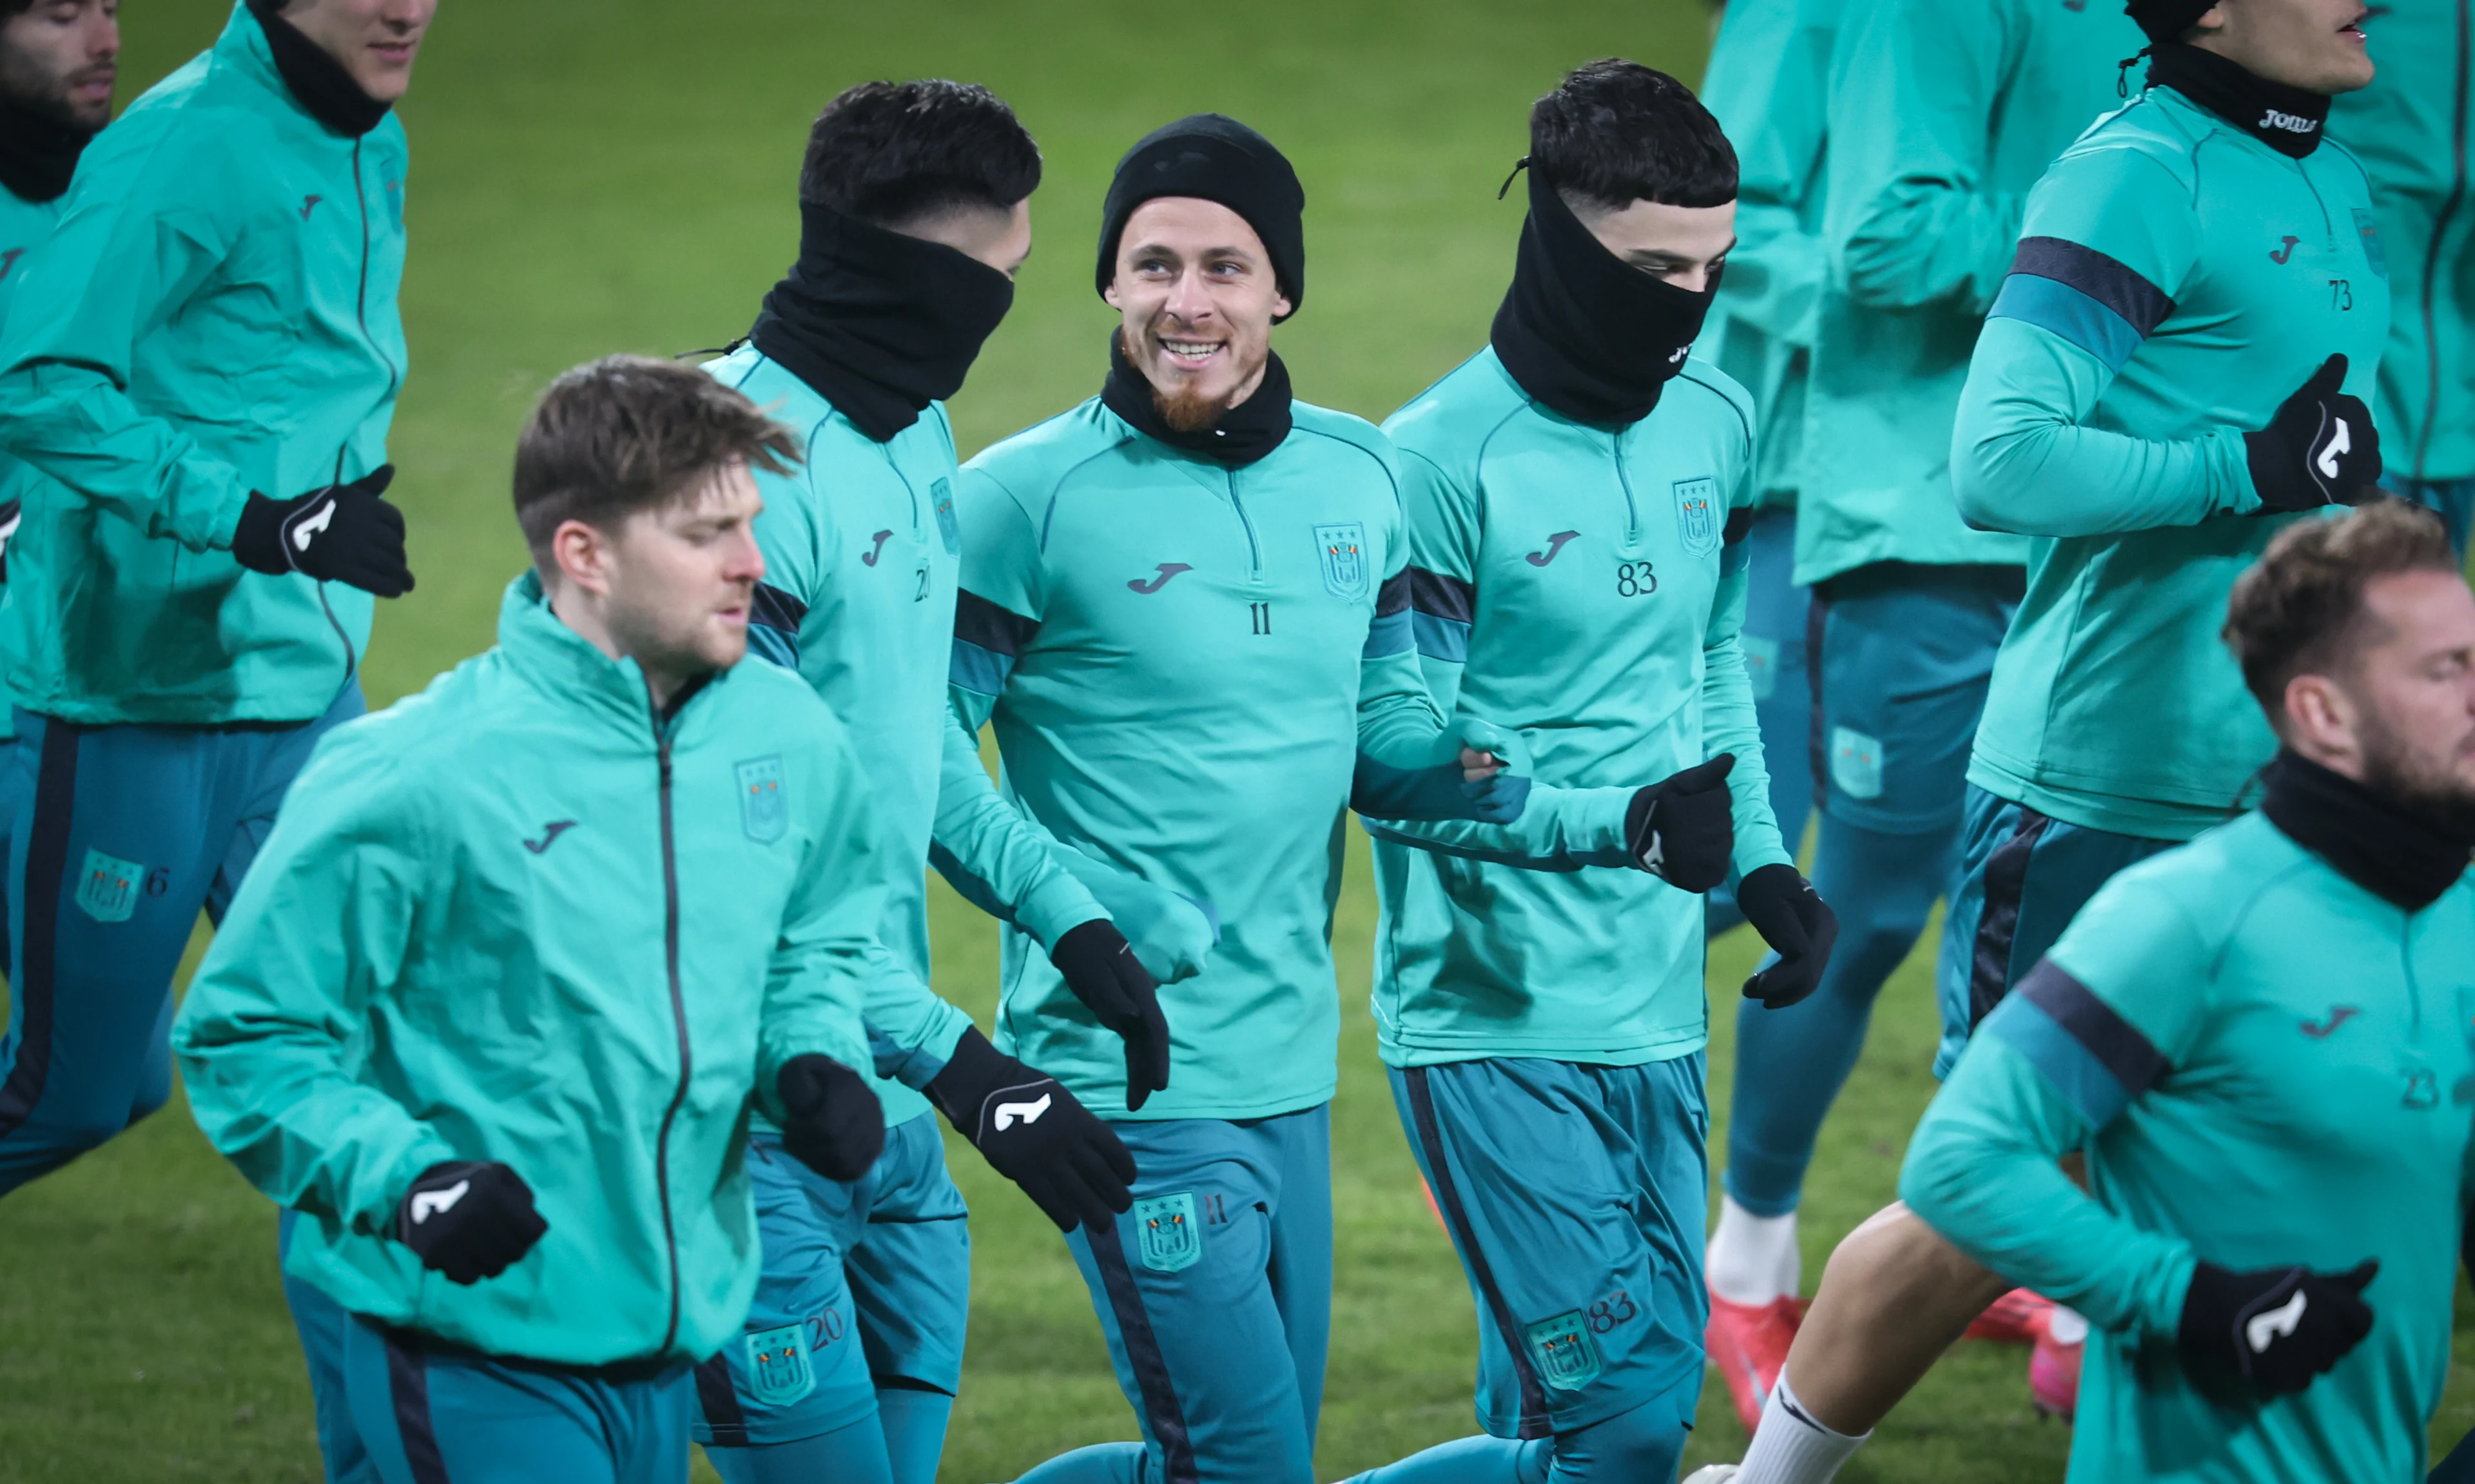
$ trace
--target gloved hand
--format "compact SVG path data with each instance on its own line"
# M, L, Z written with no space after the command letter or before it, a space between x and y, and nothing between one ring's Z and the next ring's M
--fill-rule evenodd
M6 581L6 551L9 542L12 540L22 523L22 501L13 498L0 503L0 582Z
M537 1212L531 1189L511 1167L497 1161L449 1161L430 1166L416 1178L398 1205L395 1238L412 1249L424 1266L463 1286L499 1276L532 1249L549 1228Z
M1127 1072L1126 1107L1129 1112L1139 1109L1152 1092L1167 1088L1170 1069L1170 1039L1158 1001L1156 981L1137 959L1126 939L1110 921L1095 919L1082 923L1061 935L1049 955L1067 986L1105 1029L1122 1037Z
M822 1054L809 1053L790 1058L777 1076L776 1088L786 1113L781 1125L783 1148L827 1180L845 1182L861 1179L874 1164L884 1149L885 1130L881 1106L861 1074Z
M2244 434L2249 471L2266 513L2286 513L2335 504L2354 505L2377 494L2377 483L2383 472L2378 430L2365 402L2340 390L2347 372L2347 356L2333 353L2304 385L2281 403L2266 428Z
M1754 869L1739 881L1736 896L1739 911L1780 958L1749 978L1742 988L1745 997L1761 1001L1768 1010L1794 1005L1813 992L1832 952L1838 929L1835 914L1793 865L1777 863Z
M1722 754L1637 791L1629 805L1626 821L1627 851L1638 867L1690 892L1707 892L1724 883L1730 867L1734 840L1731 795L1725 783L1734 764L1733 754Z
M2178 1326L2177 1346L2184 1355L2206 1366L2230 1368L2272 1394L2300 1393L2370 1333L2375 1316L2360 1295L2377 1274L2379 1262L2374 1258L2342 1275L2318 1275L2301 1267L2236 1273L2203 1262L2194 1269Z
M403 596L415 586L404 552L404 521L401 510L380 499L395 474L390 463L353 482L330 486L292 499L274 499L252 491L233 536L233 557L251 571L276 575L298 572L322 581L336 580L384 598Z
M1062 1230L1103 1224L1131 1207L1137 1169L1133 1157L1117 1136L1054 1079L996 1051L976 1029L967 1029L945 1067L923 1089L949 1121L999 1173L1017 1184Z

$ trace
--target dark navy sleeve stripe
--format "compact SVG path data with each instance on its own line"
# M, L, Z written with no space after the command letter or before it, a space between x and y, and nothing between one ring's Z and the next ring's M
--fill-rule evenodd
M2145 1036L2073 977L2047 961L2041 961L2023 981L1979 1026L1978 1033L1992 1035L2024 1056L2095 1129L2107 1125L2163 1076L2169 1064Z
M2128 267L2101 253L2056 237L2024 238L1989 315L2036 325L2084 350L2117 371L2174 307L2171 299Z
M1467 626L1474 620L1475 587L1471 583L1411 565L1405 570L1409 587L1410 607L1417 613Z
M785 591L771 584L760 582L755 585L751 608L751 622L791 635L797 633L808 612L808 605Z
M2034 235L2022 239L2010 273L2037 277L2071 287L2115 313L2142 338L2148 337L2175 307L2171 298L2131 268L2108 255L2066 239Z
M958 590L955 633L958 644L969 644L1012 661L1030 645L1040 627L1038 620L1016 614L967 590Z
M1380 620L1408 612L1411 606L1411 569L1405 567L1403 571L1385 580L1380 586L1376 596L1375 615Z
M1723 545L1735 546L1744 542L1749 535L1759 512L1752 506L1739 506L1730 510L1723 530Z

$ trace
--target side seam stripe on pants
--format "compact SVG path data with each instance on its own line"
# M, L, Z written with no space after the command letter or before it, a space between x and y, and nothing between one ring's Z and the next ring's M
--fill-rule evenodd
M712 1436L712 1447L747 1447L750 1442L745 1413L741 1408L727 1361L720 1352L695 1367L694 1377L703 1417Z
M451 1484L434 1430L428 1396L426 1365L422 1353L390 1332L385 1339L391 1399L402 1446L414 1484Z
M57 967L57 922L73 822L80 727L47 718L38 765L34 815L29 831L24 894L21 972L13 988L21 1001L21 1034L6 1083L0 1085L0 1136L16 1129L32 1115L43 1093L50 1064Z
M1428 1081L1428 1067L1402 1069L1419 1138L1434 1185L1434 1195L1486 1301L1491 1317L1510 1355L1519 1380L1521 1410L1518 1436L1525 1441L1552 1435L1553 1430L1543 1388L1531 1362L1522 1334L1494 1278L1491 1266L1477 1240L1445 1156Z
M2020 828L1988 857L1976 936L1973 944L1970 985L1970 1026L1972 1030L2006 996L2010 983L2012 950L2024 896L2025 879L2034 850L2049 823L2048 817L2023 807Z
M1199 1473L1187 1423L1164 1356L1127 1263L1115 1221L1095 1227L1086 1223L1086 1237L1106 1287L1129 1363L1137 1378L1153 1433L1162 1449L1166 1484L1198 1484Z

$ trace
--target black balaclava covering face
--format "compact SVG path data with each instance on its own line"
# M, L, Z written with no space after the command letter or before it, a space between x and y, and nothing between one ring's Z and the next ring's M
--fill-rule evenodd
M800 253L791 272L769 293L749 336L757 349L799 377L874 441L884 443L916 423L928 404L958 392L985 341L1011 308L1015 284L1006 275L953 248L885 230L816 204L803 203Z
M1173 428L1161 417L1152 382L1125 356L1118 331L1110 338L1111 371L1100 395L1104 404L1139 431L1164 444L1238 468L1252 464L1275 450L1292 428L1291 383L1278 353L1268 353L1262 380L1247 400L1225 411L1213 426L1189 431Z
M2266 80L2219 54L2187 44L2159 44L2151 50L2148 84L2168 86L2277 151L2297 159L2309 156L2319 146L2330 107L2329 97Z
M0 95L0 185L26 203L43 204L57 199L68 190L78 159L93 134L61 119L59 115Z
M2264 775L2263 812L2281 832L2322 858L2348 880L2410 912L2421 911L2446 891L2467 868L2475 836L2463 821L2445 820L2428 810L2409 806L2291 751L2282 750Z
M331 132L356 139L377 128L389 112L390 104L371 98L339 61L279 14L281 0L247 0L249 10L264 31L278 72L302 107Z
M1287 158L1259 133L1222 114L1197 114L1169 124L1139 140L1117 163L1105 202L1095 283L1103 297L1114 280L1119 244L1127 220L1141 203L1165 196L1213 200L1238 213L1254 229L1269 256L1280 290L1289 301L1292 315L1303 304L1303 188Z
M1598 425L1630 426L1653 412L1667 382L1680 372L1718 290L1718 274L1700 293L1679 288L1626 264L1590 234L1538 170L1529 170L1529 211L1519 242L1513 281L1493 322L1490 341L1508 374L1531 397L1570 420Z

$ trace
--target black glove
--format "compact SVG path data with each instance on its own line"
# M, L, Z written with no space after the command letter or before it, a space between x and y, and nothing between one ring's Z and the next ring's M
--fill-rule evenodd
M22 501L13 498L0 503L0 582L6 581L6 549L20 526L22 519Z
M534 1247L549 1228L537 1212L531 1189L510 1166L495 1161L452 1161L433 1165L417 1177L399 1204L395 1236L416 1253L424 1266L463 1286L499 1276Z
M1742 988L1745 997L1761 1001L1768 1010L1796 1004L1815 990L1834 946L1838 927L1835 914L1793 866L1775 863L1746 874L1737 885L1736 899L1739 912L1779 956L1778 961L1750 977Z
M388 464L351 483L332 485L292 499L273 499L252 491L233 536L233 557L251 571L276 575L297 572L322 581L336 580L384 598L403 596L415 586L404 552L404 521L401 510L380 499L392 480L395 466Z
M1123 1039L1127 1075L1126 1110L1139 1110L1151 1093L1168 1087L1171 1041L1157 1000L1157 983L1137 959L1124 937L1110 921L1094 918L1062 934L1049 956L1070 990L1093 1013L1100 1025Z
M1628 852L1635 865L1686 891L1706 892L1724 884L1730 866L1734 839L1731 795L1725 783L1734 762L1733 754L1723 754L1637 791L1629 805L1626 822Z
M2345 1274L2320 1276L2301 1267L2236 1273L2203 1262L2194 1269L2179 1323L2176 1344L2185 1356L2209 1368L2230 1368L2271 1394L2300 1393L2369 1334L2375 1316L2360 1296L2379 1271L2375 1258Z
M923 1089L958 1131L973 1144L995 1170L1018 1185L1062 1230L1104 1224L1131 1207L1137 1169L1133 1157L1115 1133L1053 1079L995 1050L975 1028L965 1031L948 1063Z
M2378 430L2365 402L2340 390L2348 367L2346 355L2332 354L2302 387L2281 403L2266 428L2244 434L2249 471L2266 513L2286 513L2335 504L2354 505L2374 495L2383 470Z
M885 1130L881 1105L860 1073L822 1054L810 1053L790 1058L778 1074L776 1086L785 1110L781 1131L784 1149L811 1169L832 1180L846 1182L860 1179L874 1165L884 1147Z

